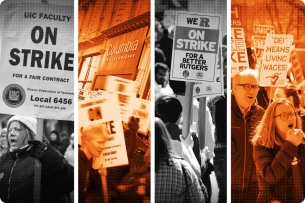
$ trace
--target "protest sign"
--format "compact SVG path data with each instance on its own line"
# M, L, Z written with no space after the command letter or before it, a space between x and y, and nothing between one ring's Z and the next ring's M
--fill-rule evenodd
M132 106L130 101L132 97L136 97L135 86L135 81L113 76L107 76L106 78L105 87L105 91L114 93L117 95L119 102L119 107L121 115L121 117L124 122L128 122L128 119L131 115L131 110Z
M219 47L220 23L220 16L215 14L192 13L186 12L178 12L176 14L173 50L171 71L170 78L172 80L176 80L192 82L209 81L214 81L215 75L215 69L217 62L217 55Z
M297 85L297 89L299 89L305 84L304 77L301 65L294 45L292 46L291 47L291 56L292 69L295 81L296 81Z
M260 58L263 56L263 52L266 40L266 35L269 34L275 34L275 30L274 26L264 25L254 25L253 28L253 37L252 35L253 44L254 48L255 46L257 57Z
M287 74L289 61L290 57L290 50L293 40L293 35L277 34L267 34L266 43L263 56L262 67L261 66L259 85L262 86L284 86Z
M239 72L247 68L249 68L248 56L247 55L247 50L245 42L245 38L243 28L231 28L231 75L232 77Z
M78 101L82 101L87 100L91 98L94 98L102 95L104 91L101 90L95 91L90 90L78 89Z
M193 91L193 95L195 98L211 96L223 95L224 93L224 85L223 68L222 61L221 52L219 52L218 56L218 60L217 67L215 73L215 80L212 82L204 82L206 81L195 83L194 86Z
M103 167L110 167L115 166L124 165L128 164L128 159L126 149L124 136L122 124L119 109L118 99L116 95L111 93L104 92L104 94L97 97L86 100L79 103L79 128L87 126L91 124L96 123L103 125L107 128L108 134L108 140L105 144L105 147L102 152L101 156L96 158L92 168L98 169L103 163Z
M1 44L0 77L0 88L1 100L0 98L1 113L17 114L39 118L66 120L73 120L74 102L74 79L74 10L73 6L35 3L19 3L8 1L4 1L1 5L1 12L3 22L1 31L2 39Z
M138 132L144 135L147 135L147 133L150 128L150 100L146 100L134 97L132 97L131 100L132 116L138 119L139 119L139 127Z

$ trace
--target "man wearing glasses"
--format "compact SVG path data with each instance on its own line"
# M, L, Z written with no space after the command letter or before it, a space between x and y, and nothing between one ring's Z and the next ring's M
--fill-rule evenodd
M255 166L253 160L253 147L250 141L256 127L261 120L265 110L261 107L255 104L255 101L259 90L258 81L258 71L248 68L236 74L232 79L231 111L231 197L232 203L239 202L255 202L258 192L258 187Z

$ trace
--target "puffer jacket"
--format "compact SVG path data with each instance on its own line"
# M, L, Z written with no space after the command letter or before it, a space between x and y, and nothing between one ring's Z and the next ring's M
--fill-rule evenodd
M257 105L252 105L250 110L244 118L242 113L239 107L236 102L234 95L232 93L231 98L231 190L243 190L249 186L257 183L256 172L254 163L253 158L253 147L250 141L253 135L255 129L261 120L264 113L264 109Z
M295 191L293 187L294 182L293 181L292 166L291 164L294 159L294 157L298 157L300 161L299 160L300 173L305 174L305 146L302 144L297 147L286 140L281 147L276 146L272 149L259 145L254 146L254 152L253 156L257 170L257 174L259 189L259 193L257 203L267 203L272 201L270 200L277 200L283 203L300 202L303 200L295 200ZM302 178L303 188L305 188L305 175L302 176L298 176L298 178ZM305 194L304 190L302 194Z
M3 202L8 203L33 203L34 183L34 169L36 160L29 156L30 152L25 149L16 152L4 153L0 158L0 197ZM62 203L66 202L66 194L74 190L74 168L64 159L62 155L51 146L48 146L47 150L44 152L39 160L41 163L41 177L40 202L47 203L56 203L54 202Z

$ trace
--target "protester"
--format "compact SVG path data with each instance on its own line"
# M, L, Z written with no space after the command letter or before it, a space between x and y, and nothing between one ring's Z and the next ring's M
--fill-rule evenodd
M303 175L305 171L305 146L302 140L304 140L305 136L301 129L301 122L296 110L288 100L284 99L277 99L268 106L260 124L257 128L252 141L254 146L254 152L253 156L256 167L259 187L259 191L257 203L278 202L284 203L299 202L303 202L304 198L305 178Z
M253 160L253 147L250 141L251 136L253 136L253 131L259 123L265 111L259 106L255 104L256 97L259 89L258 82L258 75L257 71L250 69L246 69L243 71L238 73L233 77L232 84L231 107L231 184L231 202L255 202L258 191L258 187L255 168Z
M168 68L166 64L162 63L156 63L155 66L155 101L161 94L161 87L164 85L166 73L168 70Z
M6 150L7 146L7 128L3 128L0 133L0 155Z
M205 197L206 193L204 189L202 189L203 185L200 179L198 179L194 172L188 163L179 157L175 156L171 145L168 137L170 136L167 131L165 125L159 118L155 118L155 203L172 202L205 202Z
M64 151L63 150L63 147L61 142L60 140L59 133L55 130L54 130L50 132L50 143L52 147L53 147L60 152Z
M73 168L49 143L46 137L43 135L42 141L35 140L36 136L37 120L34 118L22 116L14 116L9 119L7 126L8 132L7 143L8 149L0 158L0 197L3 202L10 203L34 203L34 197L34 187L40 187L40 202L47 203L55 203L53 202L63 203L67 202L67 194L73 190L74 186L74 172ZM36 162L35 164L37 158L42 165L41 170L41 185L34 185L34 173Z
M304 108L301 107L301 98L295 86L291 84L287 84L283 87L279 87L275 89L273 100L279 99L280 98L284 98L288 100L294 107L301 118L302 122L302 130L305 131L305 112Z
M205 162L201 164L201 155L200 151L199 140L195 132L190 134L190 138L188 134L188 136L182 137L182 130L179 126L180 122L180 119L182 115L182 106L179 100L173 96L162 95L157 99L156 103L156 107L157 113L162 121L164 122L168 131L170 135L170 141L175 152L179 155L183 157L191 166L198 177L201 178L202 174L201 173L201 168L207 166ZM184 148L187 150L187 153L182 153ZM181 144L182 143L184 147L181 150ZM206 171L205 167L202 171ZM182 142L177 144L177 141Z
M156 41L156 45L162 50L164 54L166 59L166 63L169 68L171 67L172 49L173 45L173 41L172 37L169 36L169 33L167 29L165 28L163 28L162 37Z
M70 165L74 166L74 133L72 133L70 137L70 144L65 152L64 156L66 160L67 160Z
M69 134L65 131L63 131L59 133L59 135L61 147L59 151L64 155L67 148L70 144L70 138Z
M103 189L101 182L101 175L106 176L107 174L106 169L101 166L97 171L92 168L92 164L93 158L100 156L102 152L108 136L107 130L100 124L91 124L82 128L81 131L82 135L81 136L81 146L78 152L79 154L79 163L78 161L79 169L78 175L79 187L78 193L79 195L79 203L100 203L104 202Z

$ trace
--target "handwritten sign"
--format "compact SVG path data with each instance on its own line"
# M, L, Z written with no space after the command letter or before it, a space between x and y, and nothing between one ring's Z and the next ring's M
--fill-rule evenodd
M285 86L285 80L287 75L288 67L290 56L290 50L293 40L293 35L275 34L267 34L266 43L264 51L259 84L261 86Z
M1 4L1 12L3 19L1 51L0 70L0 92L1 96L0 103L0 113L24 115L38 118L68 120L73 120L74 112L74 34L74 10L73 6L69 6L35 3L20 3L5 1Z
M103 125L107 128L108 134L108 141L107 141L100 157L96 157L93 168L98 169L102 163L104 167L109 167L123 165L128 165L128 160L122 124L119 110L118 97L114 94L104 92L104 94L98 97L89 99L79 103L79 128L84 127L93 123L97 123Z
M219 47L220 21L220 16L218 15L197 13L177 12L176 15L176 25L174 35L174 40L171 72L170 79L174 80L198 82L203 81L214 81L215 69L217 61L217 55Z

